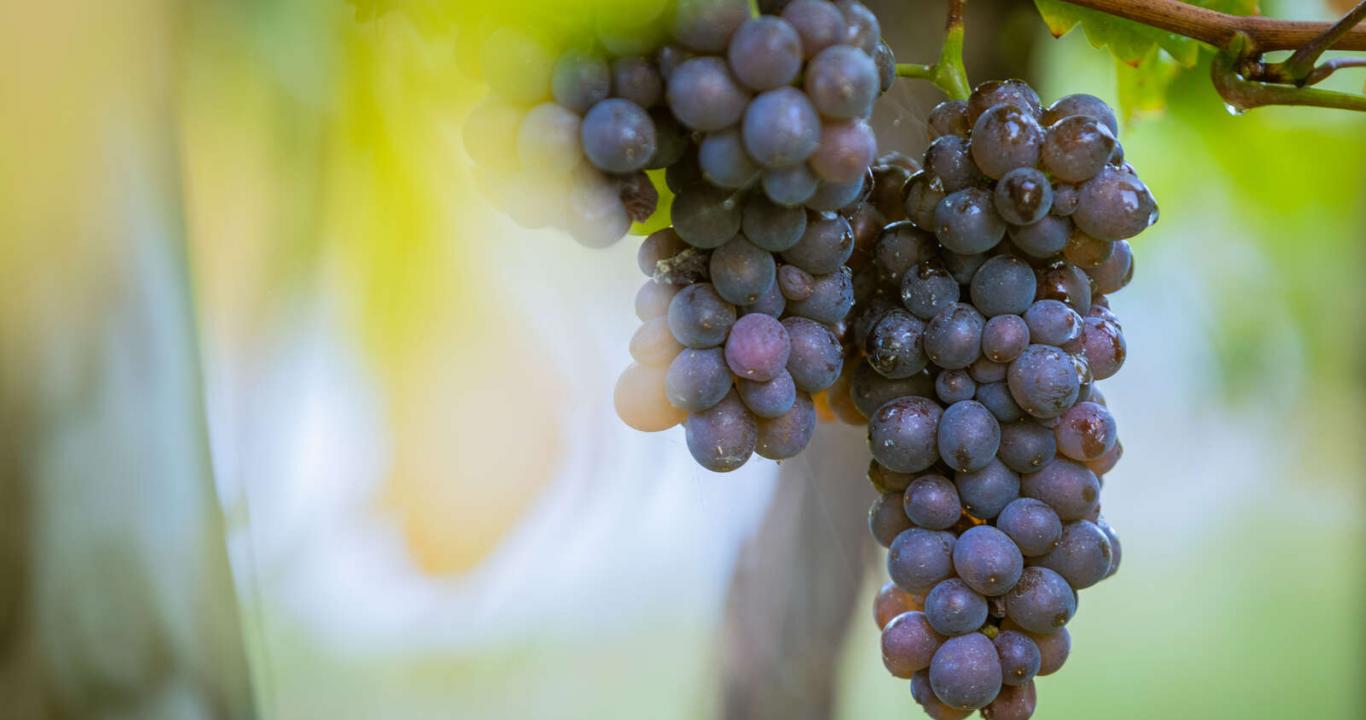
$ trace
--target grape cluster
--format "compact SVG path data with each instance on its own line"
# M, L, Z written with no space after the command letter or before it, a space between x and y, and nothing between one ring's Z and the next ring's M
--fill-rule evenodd
M1114 113L1096 97L1072 94L1043 109L1036 93L1022 81L983 83L967 101L943 102L931 112L923 170L881 174L869 200L889 220L873 247L874 261L855 276L856 302L844 341L859 358L844 375L853 418L866 417L872 460L868 477L880 494L869 512L869 531L888 550L889 581L874 602L884 661L891 674L911 680L912 696L933 719L963 718L978 710L991 720L1016 720L1032 716L1036 701L1033 679L1059 670L1071 646L1066 625L1077 609L1077 592L1115 574L1120 560L1119 538L1100 513L1103 478L1122 455L1115 422L1096 383L1117 373L1126 358L1125 336L1105 297L1125 287L1133 273L1129 240L1157 220L1156 201L1123 158Z
M793 457L808 444L817 420L812 396L837 381L843 368L842 325L854 302L853 271L847 264L855 250L857 224L867 245L881 226L860 214L874 182L876 140L867 120L877 96L891 85L894 63L874 16L856 0L803 0L764 4L752 18L745 0L685 0L677 5L671 43L644 62L660 79L654 105L607 97L591 107L581 123L583 153L598 171L616 174L660 167L672 199L671 225L646 237L637 254L641 271L649 278L636 297L636 312L642 323L629 346L634 362L620 376L614 397L618 414L631 428L657 432L683 423L689 451L700 465L717 473L735 470L755 453L776 460ZM656 140L652 153L632 151L633 143L653 121ZM669 153L660 156L659 127L670 127ZM596 121L598 109L610 104L618 109Z

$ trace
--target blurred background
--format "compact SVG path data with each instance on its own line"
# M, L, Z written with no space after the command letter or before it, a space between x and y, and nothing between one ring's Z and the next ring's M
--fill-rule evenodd
M9 718L492 718L909 717L918 713L904 684L883 671L869 604L884 572L864 529L867 455L859 429L827 425L803 457L715 476L693 465L680 432L637 434L616 420L610 397L634 327L635 241L587 251L556 231L524 231L484 200L462 139L463 120L485 93L479 44L497 24L542 22L564 6L454 2L74 1L5 4L0 41L0 599L0 715ZM1121 574L1084 595L1067 668L1039 682L1039 718L1360 718L1366 695L1366 514L1363 386L1366 382L1366 117L1339 111L1273 108L1231 117L1199 69L1175 77L1165 110L1143 104L1123 125L1125 150L1161 202L1162 221L1135 242L1136 280L1112 301L1127 330L1129 362L1103 389L1119 421L1126 457L1107 478L1104 513L1125 539ZM1053 41L1029 2L973 0L967 30L971 79L1024 75L1045 96L1133 92L1132 78L1077 32ZM943 10L939 0L870 0L899 60L929 63L937 53ZM877 111L881 145L918 154L935 90L902 80ZM1320 2L1262 1L1265 15L1330 18Z

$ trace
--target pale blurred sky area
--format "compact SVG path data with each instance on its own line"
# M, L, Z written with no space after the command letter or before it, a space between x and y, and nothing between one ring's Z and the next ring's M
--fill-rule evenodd
M525 231L486 201L461 141L463 121L486 88L469 63L487 29L456 8L442 22L395 13L362 23L343 2L13 3L0 30L0 251L10 298L1 314L5 505L1 617L13 650L0 692L15 693L15 717L572 719L712 717L719 709L724 601L737 555L777 495L817 482L872 499L860 429L824 424L818 444L833 462L755 460L726 476L696 467L678 430L643 435L616 419L611 394L635 329L636 239L589 251L556 230ZM1366 237L1366 117L1325 110L1269 109L1231 118L1197 69L1175 80L1168 109L1125 122L1125 151L1161 202L1161 221L1135 242L1135 281L1111 300L1129 343L1124 371L1100 385L1119 423L1125 458L1105 479L1104 512L1125 542L1120 574L1082 595L1066 669L1039 682L1039 718L1361 718L1366 657L1362 420ZM883 559L819 522L807 530L838 548L863 585L838 663L836 718L918 717L905 683L885 674L870 610ZM1078 91L1117 99L1113 63L1076 33L1054 42L1034 16L1035 48L1028 71L1046 99ZM878 111L882 144L916 150L933 94L897 87ZM1264 2L1267 14L1322 17L1320 6ZM905 43L904 58L927 62L935 50Z

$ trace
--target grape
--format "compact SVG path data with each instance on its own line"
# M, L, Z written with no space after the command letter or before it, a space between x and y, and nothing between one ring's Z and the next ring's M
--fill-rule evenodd
M1008 535L989 525L978 525L965 531L953 545L953 568L968 586L985 596L1003 596L1020 579L1020 574L1025 568L1025 559ZM930 599L926 598L926 609ZM985 616L985 602L982 610Z
M983 315L990 317L1001 315L1017 315L1024 312L1030 307L1036 292L1036 277L1033 269L1023 261L1007 255L1001 255L986 260L973 276L970 287L972 302Z
M929 320L958 302L960 295L959 285L940 264L930 261L923 261L902 276L901 295L904 304L915 316L925 320Z
M689 141L685 131L667 108L654 108L649 113L656 130L656 149L654 154L645 165L645 169L657 169L666 168L666 185L675 192L688 182L678 183L679 171L696 171L696 176L690 179L700 179L700 169L695 164L695 158L687 164L680 163L688 152ZM671 176L676 180L670 181Z
M1089 278L1082 269L1065 262L1060 262L1040 271L1036 298L1059 300L1069 305L1083 316L1089 312L1091 304L1092 290Z
M899 221L905 219L905 192L907 183L914 171L905 167L887 162L888 158L883 155L872 169L874 181L869 202L887 221Z
M982 350L984 356L997 363L1008 363L1016 358L1028 345L1030 338L1030 332L1026 321L1016 315L998 315L990 319L985 323L982 334Z
M1050 345L1030 344L1010 366L1008 373L1008 384L1012 396L1022 409L1034 417L1046 419L1059 416L1076 401L1081 386L1071 356L1059 349Z
M614 391L614 407L619 418L631 428L644 432L658 432L671 428L685 420L687 414L672 405L665 395L666 368L642 365L633 363L623 371L616 384Z
M762 186L767 196L775 203L789 207L801 205L813 196L819 185L819 179L809 171L805 163L785 168L765 170L762 176Z
M961 580L954 578L938 583L926 596L924 614L934 630L940 634L948 636L957 636L976 631L987 621L988 612L986 600ZM961 537L959 543L955 545L955 555L962 541Z
M936 447L937 428L942 412L937 403L924 397L908 396L894 399L881 406L870 418L869 427L870 448L874 457L887 468L899 472L919 472L931 466L938 458Z
M680 64L668 78L666 93L668 105L677 119L690 128L701 131L720 130L739 122L749 100L748 96L731 75L724 61L714 57L694 57Z
M898 493L889 493L881 496L874 501L869 510L868 519L870 533L878 543L885 547L890 547L895 538L902 532L912 527L911 522L904 512L902 504L902 495Z
M934 210L934 231L941 244L950 251L966 255L984 252L996 246L1004 236L1006 225L995 210L991 192L978 187L970 187L947 195Z
M1036 344L1043 344L1061 347L1078 338L1082 330L1082 318L1075 310L1058 300L1044 299L1031 304L1022 316L1028 327L1030 341Z
M831 386L840 374L843 364L843 354L839 338L830 330L817 322L802 317L788 317L781 322L787 330L791 348L786 368L791 375L797 387L805 392L817 392Z
M1104 577L1107 578L1113 575L1118 571L1121 560L1121 547L1119 538L1116 532L1103 516L1100 516L1097 521L1097 525L1102 531L1106 537L1111 547L1111 558L1109 567Z
M1050 211L1055 216L1064 217L1072 215L1075 211L1080 197L1079 189L1074 184L1055 182L1053 186L1054 203Z
M607 63L600 57L587 53L572 51L560 57L554 65L551 86L555 102L575 113L581 114L597 103L607 98L611 89L611 74Z
M810 274L794 265L783 265L778 269L777 280L780 289L785 298L798 301L808 299L814 292L814 279Z
M777 418L788 412L796 401L797 389L791 376L786 370L782 370L773 379L766 381L757 381L741 378L737 380L737 389L742 400L748 409L760 418Z
M696 461L705 468L714 472L729 472L743 465L754 452L758 438L758 428L755 418L745 408L736 393L732 391L713 407L702 412L690 414L685 422L686 442L690 452Z
M1122 240L1111 243L1112 251L1109 256L1101 263L1088 271L1092 281L1094 292L1108 295L1123 289L1131 281L1133 270L1133 257L1132 250L1128 242Z
M1079 402L1063 414L1054 430L1058 452L1070 459L1084 463L1098 459L1115 447L1118 437L1115 419L1105 407L1092 402Z
M775 318L762 314L754 314L741 317L735 322L725 345L725 361L736 376L747 380L766 381L774 378L784 371L790 352L789 336L784 325Z
M903 589L913 593L926 592L938 583L950 577L952 570L952 554L955 538L951 533L912 527L900 533L891 543L887 557L888 572L894 582Z
M731 69L739 81L755 91L767 90L790 84L796 77L802 66L802 50L800 38L790 22L770 15L747 19L731 38L727 54Z
M742 189L754 183L759 177L761 169L746 153L738 131L733 128L708 134L698 146L698 161L704 177L714 185L725 188Z
M1122 332L1115 323L1100 318L1088 317L1082 321L1080 337L1067 346L1069 352L1079 353L1084 356L1095 379L1102 380L1113 376L1122 366L1127 356L1127 345Z
M907 182L905 189L904 211L910 220L921 229L934 232L936 226L934 216L938 206L946 195L941 179L922 171L914 174Z
M1112 551L1107 535L1095 524L1086 520L1080 520L1064 526L1061 540L1053 550L1040 558L1040 565L1056 572L1074 588L1080 590L1091 586L1105 578L1111 565Z
M925 153L924 160L925 171L939 177L945 190L950 193L979 184L984 179L973 159L967 138L959 135L943 135L931 142Z
M678 0L674 16L673 33L678 42L692 50L704 53L715 53L724 50L731 36L749 17L749 9L746 0Z
M873 53L873 58L879 74L879 93L886 93L894 85L896 77L896 58L889 45L884 41L878 41Z
M782 9L781 16L795 28L801 40L804 57L808 59L812 58L826 48L845 39L847 31L846 21L838 9L832 4L823 0L795 0Z
M634 306L637 317L642 321L647 321L657 317L665 316L669 311L673 297L679 292L680 288L676 286L653 281L648 281L641 286L636 296Z
M925 324L904 311L892 309L871 330L867 342L868 363L881 374L892 379L903 379L920 372L925 368L927 360L921 346Z
M1039 162L1046 135L1032 114L1015 106L1003 104L992 107L978 117L974 124L971 136L971 156L984 175L994 179L1000 179L1011 170L1036 166Z
M941 102L932 109L927 119L927 131L931 140L947 135L955 135L966 136L972 127L968 124L967 107L967 102L962 100L949 100Z
M671 212L675 230L683 240L697 248L708 249L720 247L736 236L741 224L741 207L730 191L705 184L696 184L683 189L674 199Z
M1004 382L1006 377L1007 365L995 362L982 355L968 369L969 376L976 383L986 384Z
M852 274L845 267L839 271L824 275L816 276L812 296L804 301L790 303L788 309L790 314L808 318L822 323L833 324L840 322L847 316L853 304Z
M1002 686L1002 671L995 647L990 639L978 632L947 639L934 655L930 665L929 678L934 694L945 704L958 709L976 709L984 707L996 697Z
M1038 676L1046 676L1054 673L1061 669L1070 653L1070 632L1064 627L1051 634L1030 634L1040 651L1041 657L1041 662Z
M886 493L891 492L900 493L905 491L914 479L912 474L894 472L887 469L875 460L870 460L867 476L870 482L879 493Z
M1069 622L1076 610L1076 595L1063 577L1051 569L1035 566L1024 568L1017 584L1006 594L1006 610L1008 618L1030 633L1047 634L1056 632Z
M974 127L978 119L992 107L1002 104L1013 106L1024 111L1030 116L1037 117L1041 111L1041 103L1037 94L1028 84L1021 80L1012 79L1001 81L991 81L980 84L972 92L967 102L966 110L969 127Z
M1057 545L1062 536L1063 526L1055 511L1046 502L1033 498L1020 498L1009 503L1000 513L996 522L997 527L1014 541L1024 556L1035 557L1047 554Z
M1093 118L1081 116L1071 116L1061 120L1049 128L1040 155L1042 167L1062 182L1081 183L1093 177L1104 168L1116 145L1115 137L1103 124Z
M859 201L865 194L867 187L866 171L865 174L854 181L843 183L824 181L819 182L815 191L805 202L806 206L814 210L831 212L845 208ZM867 207L860 204L860 209Z
M923 600L897 587L894 582L888 581L882 585L874 600L874 617L879 629L884 631L899 615L923 610ZM901 642L893 643L893 647L898 649L894 654L898 657L904 657L899 650ZM934 650L930 650L924 659L924 666L928 668L929 658ZM887 653L887 647L884 639L884 657Z
M966 400L949 406L943 413L938 426L938 447L941 459L952 468L961 472L980 470L993 460L1000 441L1000 430L998 422L982 404L971 400Z
M935 381L935 388L936 394L940 401L950 405L961 402L972 400L976 392L976 383L966 370L947 370L939 373ZM943 433L943 424L939 431Z
M865 117L871 114L872 106L880 88L880 81L876 65L868 54L848 45L833 45L821 51L806 65L804 84L805 94L810 97L811 103L822 116L837 119L849 119Z
M854 238L851 226L844 217L833 213L813 213L808 217L805 230L798 242L782 254L784 261L815 275L824 275L838 271L853 252Z
M1072 217L1078 228L1094 238L1111 241L1129 239L1156 222L1158 215L1156 202L1148 188L1138 178L1107 166L1092 178L1081 185L1077 209Z
M1002 509L1019 496L1020 488L1020 479L1016 474L993 457L982 469L966 472L960 472L955 475L955 484L964 507L972 516L986 520L996 517Z
M1031 682L1037 673L1041 663L1041 653L1038 647L1030 637L1021 632L1009 629L998 634L994 641L1002 666L1004 683L1009 686L1020 686Z
M921 373L902 380L887 379L866 363L858 363L854 366L850 379L850 396L859 412L866 417L872 417L882 405L896 398L911 395L925 396L933 392L933 382L927 373Z
M620 240L629 229L630 219L619 197L619 189L615 183L585 166L581 166L572 173L569 180L571 187L567 208L563 211L567 217L567 228L575 241L589 248L605 248Z
M618 98L609 98L594 105L583 118L580 134L584 153L595 166L609 173L625 173L643 169L656 151L656 137L654 125L648 113L630 101Z
M961 517L959 496L953 483L943 476L931 474L918 477L906 487L903 497L903 508L905 513L916 526L934 530L946 530L952 527Z
M793 87L783 87L761 93L750 103L744 114L742 130L745 147L756 162L768 169L788 168L805 162L817 148L821 139L820 120L806 95Z
M943 369L961 369L967 367L980 356L982 331L985 321L975 308L963 303L957 303L946 307L929 321L924 332L924 350L929 359Z
M1119 132L1117 120L1113 112L1106 103L1092 95L1082 94L1075 94L1061 98L1054 103L1044 112L1043 119L1044 124L1050 126L1067 117L1078 115L1093 118L1098 121L1109 130L1111 134L1117 136Z
M1029 720L1035 711L1037 703L1037 694L1033 681L1016 686L1005 685L995 699L981 711L984 720Z
M1036 472L1054 460L1056 453L1056 442L1052 430L1032 422L1009 423L1002 426L1002 437L998 455L1002 462L1016 472L1023 473Z
M671 301L668 308L668 323L673 334L680 343L691 348L704 348L720 346L737 318L734 306L724 301L709 283L700 283L684 287Z
M799 392L791 409L783 415L775 419L759 420L757 450L762 457L773 460L787 459L794 456L807 446L814 432L816 421L814 406L809 395L803 392Z
M972 714L973 710L963 710L951 707L943 703L934 693L930 686L928 671L922 671L915 674L911 681L912 696L931 720L963 720Z
M761 314L776 318L781 318L786 310L786 302L775 282L769 284L767 290L754 302L740 307L738 313L742 316L752 314Z
M683 348L676 340L670 331L665 317L656 317L644 323L633 336L629 345L629 352L636 361L644 365L655 366L668 366Z
M1052 185L1043 173L1033 167L1020 167L1009 171L1002 176L994 191L994 201L997 212L1010 225L1030 225L1043 219L1049 212L1052 207L1054 194Z
M724 356L720 349L695 349L689 348L680 352L669 365L665 385L667 398L675 407L688 412L699 412L715 406L729 392L732 385L732 378L726 364Z
M695 57L695 53L677 45L663 45L656 54L656 60L662 77L667 81L671 79L674 70L686 61Z
M1123 455L1122 443L1117 440L1113 447L1099 458L1095 460L1085 463L1090 470L1097 475L1099 480L1103 483L1103 475L1111 471L1116 465Z
M856 0L836 0L836 4L848 25L847 34L843 41L848 44L861 49L870 55L874 53L875 49L881 38L880 24L875 14L864 5Z
M1010 234L1013 244L1024 253L1037 258L1047 258L1055 256L1063 250L1073 230L1073 225L1070 219L1050 214L1034 224L1023 226L1014 226L1010 228Z
M658 206L659 194L648 174L643 171L637 171L628 175L616 177L618 196L628 216L632 222L643 222L649 219L654 213Z
M1023 418L1025 414L1013 398L1006 382L991 382L978 385L976 396L976 400L989 410L999 423L1013 423Z
M710 277L717 293L726 301L738 305L748 305L758 301L774 284L776 273L776 264L771 254L754 246L741 236L736 237L712 253L709 265Z
M1084 465L1062 458L1056 458L1037 472L1025 474L1021 482L1022 495L1048 503L1057 513L1062 521L1069 522L1086 517L1096 510L1099 501L1100 487L1096 476Z
M663 98L663 79L657 67L647 59L637 56L618 57L611 63L611 94L630 101L643 108L651 108L660 103Z
M873 131L866 122L860 119L846 121L825 123L821 129L819 144L809 160L812 170L824 181L834 183L859 183L876 157L877 145Z
M896 677L910 678L917 672L928 668L935 652L944 641L944 637L931 626L924 612L908 611L893 617L883 630L881 640L883 662L889 672Z
M580 117L563 106L553 103L542 103L529 111L521 124L517 139L518 156L524 167L534 167L548 174L561 175L569 172L580 162L582 155L579 139L580 131Z
M542 43L518 30L504 27L496 30L487 37L481 48L481 65L484 77L491 91L503 98L517 104L533 104L545 99L550 88L555 58Z
M887 225L879 235L874 250L876 260L891 281L896 282L901 281L905 272L918 264L938 256L938 245L932 235L917 228L909 222L902 221Z
M807 222L806 212L800 208L779 206L775 204L762 194L753 192L743 207L742 230L751 243L771 252L781 252L790 248L800 240L805 230Z
M672 259L689 248L672 228L664 228L649 235L642 242L637 251L637 263L642 273L649 278L654 278L658 272L660 262Z

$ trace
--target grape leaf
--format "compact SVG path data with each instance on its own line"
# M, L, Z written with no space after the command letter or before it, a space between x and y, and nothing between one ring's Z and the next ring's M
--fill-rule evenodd
M1157 113L1165 109L1168 89L1182 70L1181 64L1160 49L1154 48L1137 68L1116 63L1117 93L1121 114L1126 122L1138 117Z

